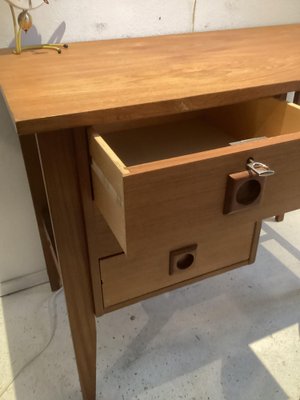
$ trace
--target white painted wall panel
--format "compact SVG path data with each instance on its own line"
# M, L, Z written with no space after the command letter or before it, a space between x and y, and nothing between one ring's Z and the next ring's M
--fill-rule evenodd
M37 225L35 220L33 207L19 142L18 138L0 93L0 282L8 281L22 275L32 274L45 268L45 264L39 239Z
M185 32L191 30L192 12L194 0L74 0L50 0L50 6L45 5L32 13L35 25L34 29L27 34L27 41L40 42L41 40L48 42L52 36L61 38L62 34L65 41L78 41L94 39L104 39L116 37L141 36L180 32ZM300 22L300 0L198 0L196 16L196 30L206 30L252 26L292 23ZM11 24L9 9L5 1L0 0L0 47L11 45L13 32Z
M211 0L200 0L196 21L196 30L205 30L226 29L244 27L287 24L300 22L300 0Z

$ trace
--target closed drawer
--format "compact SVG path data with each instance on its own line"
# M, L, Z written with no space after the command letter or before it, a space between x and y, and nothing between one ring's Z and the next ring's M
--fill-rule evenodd
M252 263L255 258L261 223L227 224L224 220L221 224L213 220L209 226L192 226L188 235L183 239L177 239L177 244L174 248L174 236L163 241L152 240L146 244L133 254L120 254L100 259L100 271L102 284L103 304L105 309L118 306L125 302L139 301L142 296L148 296L167 290L191 283L207 276Z
M289 104L271 98L258 100L199 112L191 118L147 127L109 133L99 132L94 127L90 136L90 149L92 161L92 176L95 202L127 255L139 254L142 247L154 248L162 243L174 248L193 242L191 235L204 226L209 226L213 221L220 225L237 226L299 208L300 202L300 106ZM252 185L246 185L239 202L241 206L236 212L225 212L224 207L228 193L228 180L231 175L240 172L247 173L246 164L250 158L268 165L276 174L264 178L263 190L260 194L258 203L255 195L256 187ZM254 139L233 145L229 144L245 139ZM249 179L254 174L249 172Z

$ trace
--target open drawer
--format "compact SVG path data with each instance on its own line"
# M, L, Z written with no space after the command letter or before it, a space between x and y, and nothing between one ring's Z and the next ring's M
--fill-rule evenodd
M173 240L174 246L184 242L191 229L215 222L235 224L258 220L298 208L300 204L300 107L271 98L258 100L186 114L179 120L166 122L155 125L111 132L99 132L98 127L91 128L90 143L94 197L96 203L125 253L131 254L147 244L166 242L171 246ZM250 159L263 163L275 172L273 176L259 177L247 166Z

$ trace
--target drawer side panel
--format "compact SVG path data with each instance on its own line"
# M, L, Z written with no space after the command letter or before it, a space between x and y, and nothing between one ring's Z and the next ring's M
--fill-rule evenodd
M101 212L107 223L110 228L114 234L120 245L125 252L127 251L126 242L126 235L125 220L124 209L122 203L116 198L116 194L105 181L100 178L98 173L92 168L92 174L94 197L96 205Z

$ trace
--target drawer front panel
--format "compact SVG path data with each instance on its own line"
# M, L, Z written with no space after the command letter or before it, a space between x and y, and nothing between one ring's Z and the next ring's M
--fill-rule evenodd
M139 170L124 178L124 188L127 248L129 254L136 251L148 241L168 243L172 246L190 236L191 231L196 232L203 226L208 226L214 221L222 225L226 223L230 226L248 221L253 222L282 213L296 209L300 207L300 142L299 135L288 135L292 139L267 145L257 142L256 148L253 144L247 146L248 150L228 149L233 152L221 156L197 160L183 164L145 171ZM249 157L268 165L275 171L274 175L265 178L264 190L259 203L254 202L232 214L224 214L224 205L228 179L228 175L245 170L246 163Z
M100 260L100 267L103 292L104 307L108 307L137 298L188 280L230 266L252 263L253 252L255 254L260 224L249 223L230 226L213 223L207 228L200 228L198 232L177 243L178 249L193 243L197 246L194 262L190 267L174 274L170 273L170 252L175 251L176 247L169 247L168 242L160 243L156 241L150 245L140 249L139 253L132 256L121 254Z

